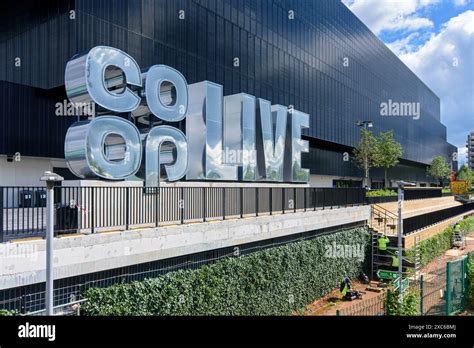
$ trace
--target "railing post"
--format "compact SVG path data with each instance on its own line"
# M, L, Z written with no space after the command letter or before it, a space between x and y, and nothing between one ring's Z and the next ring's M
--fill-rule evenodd
M206 222L206 196L207 192L206 191L206 187L203 187L202 194L203 198L202 202L203 216L203 222Z
M314 211L316 211L316 206L317 206L316 202L317 202L316 192L317 192L315 188L311 188L312 192L312 198L313 196L312 200Z
M256 187L255 190L255 205L256 211L255 211L257 218L258 216L259 211L258 213L259 208L258 201L258 187Z
M447 262L446 275L446 290L445 294L446 298L446 315L448 316L450 315L451 305L451 293L450 289L451 275L451 269L450 271L451 262Z
M0 187L0 242L1 244L4 240L4 234L3 221L3 217L4 201L3 192L4 188L2 187Z
M91 216L91 233L95 233L95 203L94 205L95 197L95 187L91 187L91 202L90 206ZM128 204L127 205L128 207Z
M156 187L155 196L155 226L158 227L159 225L159 207L160 191L160 187Z
M184 187L181 187L180 190L180 223L183 224L184 224Z
M307 207L307 188L304 188L304 210L306 213Z
M270 187L269 198L269 212L271 216L272 214L272 201L273 193L272 195L273 189L273 187Z
M226 190L226 187L222 187L222 207L223 215L223 219L224 221L226 217L226 213L225 215L226 212L225 210L226 204L225 200L226 196L225 194Z
M323 210L325 209L326 201L326 193L325 195L326 189L324 188L323 187L321 191L322 193L322 206Z
M297 209L297 191L295 186L293 189L294 209L294 213L296 213Z
M240 218L243 218L243 187L240 187L239 194L240 192Z
M285 196L285 188L282 188L282 214L286 213L285 212L285 203L286 205Z
M125 220L125 229L127 230L129 229L129 225L130 211L129 212L130 203L129 201L130 195L129 191L130 187L126 187L126 196L125 205L126 209Z
M420 277L420 315L423 316L424 312L423 307L424 309L424 279L422 274Z

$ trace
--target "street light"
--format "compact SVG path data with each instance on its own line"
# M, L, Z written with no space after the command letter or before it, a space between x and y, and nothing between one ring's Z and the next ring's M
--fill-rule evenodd
M364 127L364 129L372 128L373 126L373 121L368 120L360 121L360 120L356 123L358 127ZM365 187L368 188L369 186L369 181L368 168L368 164L365 164L364 167L364 175ZM368 163L368 159L366 155L365 162L366 163Z
M47 193L46 205L47 209L46 224L46 315L53 315L53 280L53 250L54 228L54 186L56 182L60 182L65 179L57 174L56 174L46 170L44 174L40 179L40 181L46 181Z
M403 288L402 284L403 274L403 243L402 239L403 233L403 224L402 213L404 197L404 188L407 186L415 186L415 184L408 182L401 181L397 181L398 191L398 221L397 228L398 244L397 242L398 250L398 260L399 286L399 303L402 304L403 302Z

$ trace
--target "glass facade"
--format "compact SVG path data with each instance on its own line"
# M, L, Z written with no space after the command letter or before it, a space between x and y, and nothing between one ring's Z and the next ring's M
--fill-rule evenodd
M12 2L3 14L11 27L0 36L0 68L1 124L0 154L21 151L25 155L63 157L63 149L56 144L62 142L67 126L75 120L68 120L54 126L56 142L49 143L28 120L41 118L53 123L57 120L46 114L55 110L47 107L26 111L12 104L18 102L8 97L22 84L31 89L28 102L50 104L42 100L45 89L61 103L64 98L64 69L67 61L74 55L98 45L105 45L119 48L134 57L142 68L157 64L166 64L180 71L190 83L208 80L224 85L224 95L244 92L270 101L274 104L293 105L295 109L310 114L310 128L302 133L310 142L310 153L303 156L303 163L314 174L349 176L361 176L361 171L351 162L343 162L343 152L349 151L358 142L359 130L357 120L371 120L374 124L372 130L376 133L393 129L397 140L404 146L403 167L393 171L399 180L424 176L424 167L434 156L442 155L447 158L457 149L446 141L446 127L440 123L440 99L383 44L371 31L338 0L258 0L93 0L57 1L47 0L40 3L49 10L40 11L37 19L32 12L36 6L34 1L24 2L23 13L30 13L13 23L11 19L18 11L18 6ZM404 116L381 116L380 104L389 101L403 103L420 103L420 119ZM21 58L21 67L16 66L17 58ZM10 128L13 123L22 130Z

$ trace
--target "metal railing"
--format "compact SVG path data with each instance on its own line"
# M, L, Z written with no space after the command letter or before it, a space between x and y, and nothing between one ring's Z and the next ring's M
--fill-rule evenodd
M393 234L397 231L398 217L396 214L376 204L371 204L371 217L369 222L369 226L373 229L380 233L386 234Z
M364 188L321 188L299 187L165 187L150 189L139 187L65 187L57 186L55 190L55 233L92 233L104 230L126 230L130 228L153 227L170 224L180 224L254 216L290 213L334 207L366 204ZM44 236L46 224L45 187L0 187L0 242L18 238Z
M466 204L435 211L430 213L415 216L403 219L403 233L408 234L416 231L423 228L436 224L440 222L456 216L462 214L472 211L474 211L474 202Z

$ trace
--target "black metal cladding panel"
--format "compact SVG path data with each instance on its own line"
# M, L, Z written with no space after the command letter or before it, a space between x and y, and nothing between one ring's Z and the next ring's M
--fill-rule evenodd
M28 12L29 16L19 18L20 25L15 25L14 30L10 30L0 36L0 80L47 89L57 87L64 84L64 71L66 63L74 54L78 53L76 45L76 33L75 29L77 21L70 18L69 9L74 7L74 1L62 1L47 0L40 3L45 7L52 6L49 10L34 12L39 1L18 1L13 5L17 12ZM21 66L16 66L17 59L20 59ZM2 15L8 15L11 9ZM24 24L23 21L30 21Z
M9 63L0 69L0 79L47 88L63 85L65 63L71 56L97 45L110 45L126 51L136 59L142 68L155 64L167 64L181 71L190 83L207 79L224 85L224 94L245 92L284 105L290 105L311 115L310 129L303 131L305 135L353 147L357 143L359 132L356 121L362 119L372 119L375 133L392 129L405 149L404 158L414 161L428 163L435 156L441 154L448 156L455 149L446 142L446 127L439 122L440 116L439 98L427 87L338 0L273 0L222 0L77 0L71 5L76 7L76 20L70 20L66 12L12 39L0 43L0 56ZM407 117L380 117L380 103L389 100L403 102L421 102L421 118L417 121ZM28 65L21 69L13 69L11 62L19 54ZM240 67L233 66L234 58L239 58ZM292 20L287 18L291 9L296 17ZM343 58L348 58L349 67L343 65ZM180 11L184 11L185 19L179 19Z
M2 81L0 82L0 154L13 154L17 152L24 156L47 156L57 158L64 158L64 152L63 147L65 134L68 128L76 119L75 117L60 117L55 115L55 103L65 100L65 93L63 89L43 90Z
M351 160L347 161L343 161L343 152L329 150L321 148L310 147L310 151L306 154L302 154L302 167L310 169L311 174L326 175L332 175L352 177L359 177L363 176L363 171L355 165L355 163Z

